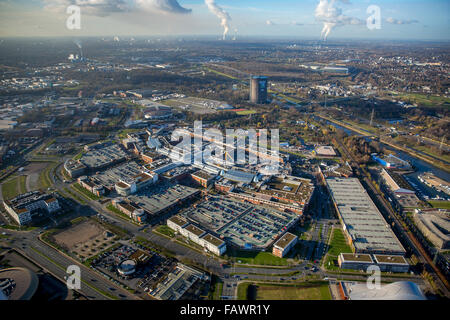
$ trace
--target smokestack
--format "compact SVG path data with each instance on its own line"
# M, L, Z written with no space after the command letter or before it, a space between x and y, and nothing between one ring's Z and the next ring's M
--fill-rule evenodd
M230 29L230 23L231 19L230 15L215 3L215 0L205 0L205 3L210 11L215 15L221 20L221 24L224 29L223 36L223 40L225 40L228 33Z

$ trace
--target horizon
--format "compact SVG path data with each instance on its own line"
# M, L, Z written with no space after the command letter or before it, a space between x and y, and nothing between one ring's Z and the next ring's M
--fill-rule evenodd
M292 0L279 1L275 4L268 0L248 1L224 0L219 1L207 0L159 0L104 0L99 4L92 0L88 0L79 5L80 10L80 29L67 29L66 22L70 15L66 11L68 6L79 3L79 0L24 0L14 1L0 0L0 38L29 37L106 37L111 36L128 37L162 37L166 36L187 37L210 37L232 39L259 37L291 38L312 40L327 38L331 41L338 40L405 40L450 41L449 24L446 14L450 8L450 2L443 0L424 1L420 0L401 0L394 3L384 0L377 1L319 0L296 1ZM379 20L380 28L369 29L365 22L371 15L368 10L371 5L377 5L380 11Z

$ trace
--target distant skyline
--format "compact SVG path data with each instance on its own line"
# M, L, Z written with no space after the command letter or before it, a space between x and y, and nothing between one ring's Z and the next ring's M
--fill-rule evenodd
M326 37L330 40L349 39L441 40L450 40L450 0L398 0L394 1L380 0L215 0L13 0L0 0L0 37L32 36L159 36L178 35L182 36L209 35L227 39L256 36L304 38L309 39L320 39ZM66 28L66 21L69 16L65 9L72 4L78 4L81 9L81 30L70 30ZM366 25L366 21L369 16L366 9L371 5L377 5L381 11L381 29L369 30Z

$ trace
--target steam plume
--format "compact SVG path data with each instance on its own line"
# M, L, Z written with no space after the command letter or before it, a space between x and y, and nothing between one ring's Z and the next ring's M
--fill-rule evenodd
M342 14L342 9L336 7L336 3L338 0L320 0L318 5L315 10L315 16L317 20L323 23L323 28L321 34L321 38L325 40L327 39L333 29L338 26L351 25L362 25L364 22L360 19L347 16ZM345 3L349 3L349 0L340 0L341 2Z
M223 36L223 40L225 40L228 33L230 29L230 24L231 18L229 14L215 3L215 0L205 0L205 3L210 11L215 15L221 20L221 24L224 29Z

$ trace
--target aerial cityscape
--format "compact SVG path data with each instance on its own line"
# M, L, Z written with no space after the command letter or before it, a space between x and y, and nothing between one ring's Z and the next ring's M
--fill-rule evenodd
M0 1L0 248L0 300L60 301L65 300L103 300L190 301L178 314L197 315L204 311L191 305L195 302L227 301L228 305L209 313L269 315L270 305L249 305L249 309L237 309L232 301L369 300L449 300L450 294L450 81L449 2L437 0L385 2L329 0L305 1L233 1L229 0L38 1Z

